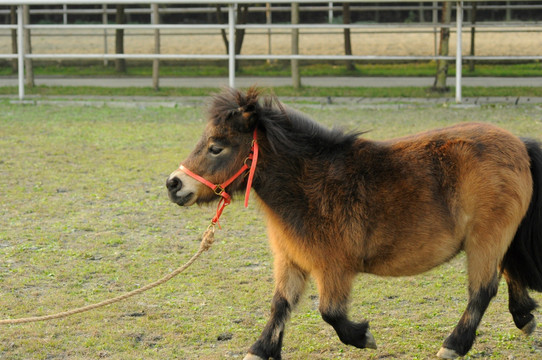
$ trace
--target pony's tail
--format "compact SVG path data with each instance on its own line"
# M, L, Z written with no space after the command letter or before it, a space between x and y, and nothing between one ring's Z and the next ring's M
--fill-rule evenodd
M533 192L529 208L516 233L514 239L505 255L502 263L501 270L506 272L510 277L524 286L542 293L542 150L539 143L533 140L527 139L523 139L530 158L530 166L533 183Z

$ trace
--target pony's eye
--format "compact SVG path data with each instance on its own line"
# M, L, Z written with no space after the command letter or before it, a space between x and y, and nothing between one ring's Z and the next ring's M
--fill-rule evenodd
M208 149L211 154L216 155L220 154L223 150L223 148L219 146L215 145L211 145Z

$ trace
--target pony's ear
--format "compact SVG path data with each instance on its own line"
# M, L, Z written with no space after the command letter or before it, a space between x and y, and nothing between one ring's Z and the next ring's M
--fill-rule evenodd
M237 110L240 115L236 117L236 124L235 124L239 131L245 132L249 132L253 131L256 126L260 109L259 103L258 103L260 91L257 88L253 87L248 90L246 94L238 93L237 102L239 106Z
M258 116L258 110L256 104L249 104L238 108L240 115L237 119L237 128L242 132L251 132L255 128Z

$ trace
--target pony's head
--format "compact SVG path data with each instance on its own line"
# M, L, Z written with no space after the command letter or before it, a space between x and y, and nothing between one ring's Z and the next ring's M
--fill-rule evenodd
M261 108L258 102L259 91L252 87L245 93L232 89L228 89L219 94L214 96L208 110L208 123L200 139L194 149L177 170L169 175L166 184L171 201L182 206L187 206L197 203L205 203L218 199L219 191L224 190L230 193L241 189L246 182L244 173L232 180L230 184L225 185L226 189L212 189L211 184L223 184L236 175L247 162L247 158L251 152L254 131L257 125L257 119Z

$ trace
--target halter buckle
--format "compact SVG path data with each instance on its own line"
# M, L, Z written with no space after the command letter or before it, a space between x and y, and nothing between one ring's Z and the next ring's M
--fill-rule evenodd
M225 189L219 184L217 184L213 190L216 195L221 196L225 191Z
M251 156L244 158L244 165L248 168L246 169L250 169L252 165L252 160L253 160L252 156ZM250 164L246 163L250 161Z

